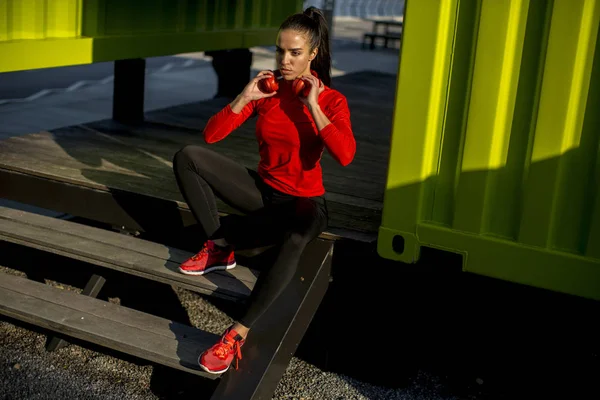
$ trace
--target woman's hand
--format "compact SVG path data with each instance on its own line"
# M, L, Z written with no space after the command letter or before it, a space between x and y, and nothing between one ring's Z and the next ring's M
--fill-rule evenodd
M314 108L318 107L318 100L319 96L325 89L324 85L319 79L312 75L307 75L300 77L305 83L310 86L310 90L307 97L299 97L302 103L308 107L310 111Z
M305 105L306 105L312 116L318 131L320 131L329 124L331 123L330 121L318 104L318 99L320 95L325 89L324 84L319 79L312 75L300 77L302 78L306 85L310 85L310 90L307 97L299 96L300 101Z
M260 81L269 77L274 76L273 71L265 70L258 73L257 76L248 83L240 95L240 96L244 101L248 102L274 96L278 92L268 93L264 93L259 89L258 84Z
M244 89L230 104L232 111L237 114L241 113L242 111L251 101L274 96L277 92L268 93L264 93L259 89L258 84L261 80L271 77L275 75L272 71L265 70L258 73L256 77L249 82Z

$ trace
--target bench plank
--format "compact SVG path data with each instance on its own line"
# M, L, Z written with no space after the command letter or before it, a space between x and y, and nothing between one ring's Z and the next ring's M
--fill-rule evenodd
M30 141L19 138L11 138L0 143L1 163L4 169L55 180L108 192L115 189L146 195L175 202L181 209L189 209L178 189L170 166L157 167L155 162L145 158L146 168L120 162L120 167L110 165L117 161L107 156L103 157L105 161L101 165L99 160L87 159L80 161L64 155L59 157L48 150L56 146L50 133L36 135L45 135L48 149L43 150L30 145ZM340 226L361 232L376 232L381 220L382 202L359 196L329 192L327 196L332 226ZM382 184L374 182L364 185L355 185L354 194L363 193L376 193L377 197L383 197ZM352 186L353 178L335 177L335 186L339 188ZM237 211L217 198L218 209L225 213L240 213ZM117 154L113 149L106 149L96 146L94 151L90 148L88 156L101 150L103 154ZM354 178L354 184L359 182Z
M118 149L102 147L101 142L91 146L87 141L88 151L83 143L77 146L79 150L89 155L100 148L120 159L120 166L94 160L76 159L65 154L59 154L56 144L50 134L44 133L9 139L0 143L0 151L6 150L5 159L16 171L35 174L41 171L44 177L60 176L70 183L83 183L96 189L106 190L110 187L136 191L143 191L147 194L166 199L177 199L181 206L187 206L183 200L172 176L171 165L159 167L141 156L128 162L127 158L134 153L130 150L124 153L125 144ZM336 175L327 185L333 189L327 193L328 200L333 203L339 203L342 207L346 205L356 205L369 210L381 210L383 193L381 182L371 177L352 177L341 175ZM151 153L159 158L172 156L178 148L171 153L162 154L156 149ZM344 194L339 193L336 189L346 188L355 187ZM21 154L24 147L32 154L28 157ZM360 215L360 210L355 210L353 215ZM103 174L107 176L103 179L98 178ZM254 163L243 163L250 167ZM154 185L147 185L151 179ZM92 167L93 164L103 164ZM143 171L143 174L135 171ZM225 150L224 155L228 155Z
M170 161L177 150L187 144L202 145L243 163L245 166L255 168L259 160L258 148L254 151L248 151L257 147L252 121L249 121L233 132L223 141L208 145L203 140L200 131L186 128L186 132L177 131L175 127L168 127L163 124L146 121L143 125L133 126L125 126L110 120L105 120L79 125L78 129L89 130L92 141L96 137L108 138L116 143L119 142L159 156L164 160ZM352 163L347 167L341 167L325 152L323 156L322 165L332 164L332 168L328 167L324 174L324 181L327 187L335 181L334 177L338 175L351 177L359 179L367 175L370 179L378 179L385 183L386 165L380 162L381 157L390 151L386 144L370 143L365 140L360 143L360 152ZM69 140L80 140L84 137L87 141L88 136L72 135ZM356 166L361 167L361 174L349 173ZM57 131L62 138L64 128ZM351 186L343 189L352 189Z
M69 291L65 291L23 278L2 273L0 277L0 313L13 318L64 334L154 362L211 379L216 377L201 371L197 365L197 358L202 351L212 345L218 339L217 335L165 319Z
M224 141L209 145L203 142L200 134L192 134L179 135L171 130L158 130L152 128L153 124L147 123L142 127L131 127L131 131L123 132L123 127L111 121L94 123L59 129L52 133L42 132L8 139L0 143L9 152L18 152L24 147L32 149L32 157L44 156L43 160L62 166L67 166L77 169L87 169L101 171L108 171L140 177L161 179L172 181L172 172L171 163L174 153L187 144L194 144L209 148L235 160L250 168L255 168L259 160L258 151L250 152L248 148L256 148L256 141L245 126L233 133ZM326 170L324 177L324 185L332 192L353 195L369 195L373 192L378 193L374 200L382 200L381 188L385 181L386 167L378 161L388 153L386 146L364 143L359 154L349 167L341 167L325 152L322 163ZM352 180L354 182L338 182L339 178ZM360 190L356 188L358 180L361 184ZM161 135L170 139L161 139Z
M4 207L0 207L0 238L7 241L40 249L101 266L129 273L165 283L178 286L201 293L225 298L231 300L241 300L247 298L256 283L258 272L241 266L227 271L217 271L201 276L188 276L177 272L178 265L192 254L175 248L129 236L71 222Z

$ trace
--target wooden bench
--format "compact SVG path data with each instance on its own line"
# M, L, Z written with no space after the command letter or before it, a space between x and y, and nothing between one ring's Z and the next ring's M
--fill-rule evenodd
M374 24L372 32L364 33L362 47L364 49L367 42L370 42L369 47L372 51L375 47L375 39L383 39L383 47L387 49L389 42L401 41L402 34L401 30L403 27L403 22L391 19L381 20L383 19L366 19ZM381 24L383 27L383 31L381 34L378 29ZM390 28L400 28L400 31L391 31Z
M192 253L122 234L67 221L0 206L0 239L79 260L91 264L116 270L156 281L173 285L203 294L240 302L248 297L253 288L259 272L240 266L227 271L217 271L205 276L189 276L177 272L178 265L190 257Z
M364 49L366 47L366 43L369 42L369 47L372 51L375 47L375 39L383 39L383 47L387 49L389 42L397 41L401 40L401 33L390 32L386 34L374 33L365 33L363 39L362 48Z
M212 379L217 376L201 371L196 365L199 351L213 345L219 336L198 329L87 296L83 296L71 291L57 289L51 286L24 278L3 273L0 282L0 313L13 318L50 330L161 364ZM127 340L133 338L137 340Z
M333 242L316 238L306 249L301 258L297 276L284 291L280 300L263 316L250 333L239 371L234 371L218 376L203 373L197 365L197 358L200 353L214 343L218 336L188 326L96 299L104 281L100 276L93 276L87 286L87 296L67 292L36 282L3 274L0 280L0 314L49 329L60 334L84 340L174 368L212 379L221 378L213 394L213 399L247 399L270 398L322 300L329 283ZM36 249L190 290L203 294L237 302L246 300L253 289L259 274L256 270L240 266L228 271L220 271L197 277L190 277L176 272L177 265L192 254L182 250L111 231L0 206L0 240ZM57 339L49 343L55 348L64 343Z

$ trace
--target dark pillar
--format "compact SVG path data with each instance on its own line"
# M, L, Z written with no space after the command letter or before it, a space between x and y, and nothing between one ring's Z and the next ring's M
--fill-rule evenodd
M145 59L126 59L124 60L116 60L114 64L114 80L113 103L113 119L120 122L127 123L141 123L144 119L144 97L145 75Z
M248 49L232 49L230 50L222 50L206 52L205 54L213 57L212 65L217 76L218 82L218 89L215 98L222 97L235 98L244 88L248 83L251 77L252 52Z

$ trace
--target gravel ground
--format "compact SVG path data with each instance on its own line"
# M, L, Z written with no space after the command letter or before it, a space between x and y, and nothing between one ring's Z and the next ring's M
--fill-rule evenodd
M451 278L419 272L419 278L398 274L397 265L388 271L383 263L379 271L390 277L390 288L396 289L395 302L404 305L401 312L385 309L360 315L361 323L342 345L344 351L379 359L385 366L368 378L356 373L365 369L355 367L351 373L340 362L329 371L324 371L300 349L289 365L274 394L273 400L328 399L485 400L554 398L583 400L600 398L600 388L597 384L600 373L600 329L594 320L600 310L600 302L589 303L480 278L470 284ZM46 333L38 328L0 317L0 399L206 399L213 388L198 377L94 346L88 343L76 342L52 353L45 351ZM107 281L100 294L101 299L190 325L218 334L232 322L231 304L110 270L97 268L75 261L0 242L0 280L5 273L28 277L65 290L80 291L91 274L101 272ZM349 320L361 307L354 288L380 281L377 273L359 276L338 274L331 289L336 291L333 300L343 299L341 304L333 304L343 320ZM395 315L401 328L397 331L381 331ZM372 332L383 332L379 341ZM367 347L357 347L356 343L364 343ZM41 268L46 263L53 268Z
M165 398L151 391L152 367L139 365L74 345L70 345L54 353L48 353L44 351L45 336L35 333L6 322L0 322L0 344L2 348L0 352L0 385L3 389L3 399L133 399L145 400ZM458 399L458 397L440 397L438 384L428 376L419 376L410 389L397 390L375 386L346 377L321 371L317 368L294 357L273 396L273 400L308 399L388 399L393 400ZM174 391L169 398L181 398L187 394L183 391Z
M2 320L0 324L0 385L3 399L131 399L198 398L199 382L187 374L168 369L158 371L163 377L157 377L157 367L145 364L143 360L129 359L122 355L112 355L89 344L71 344L51 353L45 350L46 336L35 328L17 322ZM402 389L394 389L372 385L343 375L322 371L318 368L294 356L274 395L273 400L308 399L371 399L452 400L460 397L440 394L445 390L437 377L421 373L414 377L409 386ZM227 315L202 297L186 290L174 290L188 314L193 325L214 332L219 332L232 321ZM80 292L80 288L46 279L46 283L62 289ZM26 276L24 272L6 267L0 267L0 273L5 273ZM185 383L177 387L166 383L180 380ZM109 296L108 301L119 303L120 299Z

